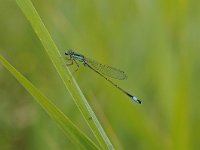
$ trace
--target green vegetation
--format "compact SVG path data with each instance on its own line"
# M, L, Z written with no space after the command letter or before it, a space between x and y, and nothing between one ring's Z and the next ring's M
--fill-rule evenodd
M106 1L83 1L79 0L67 1L60 0L54 1L33 1L33 5L27 0L18 0L16 1L6 1L1 3L0 8L0 97L1 102L0 109L0 149L6 150L15 149L37 150L50 149L77 149L77 147L88 149L124 149L136 149L140 150L173 149L177 150L200 149L199 141L200 129L199 91L200 87L200 58L200 2L196 0L186 1L131 1L127 0L121 1L110 0ZM99 76L80 64L80 69L72 76L71 72L75 70L75 66L66 67L63 56L66 49L72 49L98 61L112 66L116 66L127 73L129 79L122 81L114 81L121 87L142 100L142 105L136 104ZM61 127L65 134L57 127L55 122ZM40 105L34 102L34 98ZM13 75L18 81L14 80Z

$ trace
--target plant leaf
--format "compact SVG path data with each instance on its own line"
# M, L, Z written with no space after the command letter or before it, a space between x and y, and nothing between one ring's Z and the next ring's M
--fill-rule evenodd
M94 149L98 149L98 147L81 131L78 127L74 125L70 119L66 116L65 116L63 112L58 109L49 99L45 96L34 86L33 86L31 82L29 81L12 66L0 55L0 61L7 70L17 79L20 83L34 98L42 107L49 115L64 131L64 132L75 145L84 149L89 149L93 150Z
M72 75L68 68L67 69L63 67L64 63L64 60L62 59L60 54L55 44L41 19L33 5L30 0L16 0L17 3L21 9L24 14L31 24L34 30L44 47L51 60L69 92L80 111L81 112L92 131L100 145L103 149L114 149L113 146L110 141L98 120L95 114L91 108L83 94Z

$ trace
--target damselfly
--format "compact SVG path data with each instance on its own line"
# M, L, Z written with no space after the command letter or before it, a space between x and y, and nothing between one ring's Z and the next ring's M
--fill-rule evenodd
M71 50L67 50L69 51L65 52L65 55L69 56L69 58L67 58L70 62L70 63L66 65L73 65L74 62L77 66L77 70L79 67L78 61L82 63L84 66L88 67L101 76L117 88L122 92L128 96L133 100L138 103L141 104L141 101L136 97L130 94L116 84L106 77L106 76L117 79L122 80L127 78L126 74L122 71L113 67L105 65L104 65L86 57L80 54L76 53Z

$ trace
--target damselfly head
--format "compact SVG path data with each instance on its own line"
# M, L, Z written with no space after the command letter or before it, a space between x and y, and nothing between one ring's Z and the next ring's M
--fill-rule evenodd
M73 55L74 53L70 48L66 53L65 51L65 55Z

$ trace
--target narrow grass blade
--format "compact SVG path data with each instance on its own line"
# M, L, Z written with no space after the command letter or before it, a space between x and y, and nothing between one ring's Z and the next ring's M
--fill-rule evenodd
M76 82L74 78L72 76L69 70L63 67L64 63L64 60L62 59L60 54L55 44L37 12L30 0L16 0L17 3L21 9L24 14L31 24L34 30L44 47L46 51L54 65L69 92L73 98L77 106L81 112L92 131L98 141L100 145L103 149L114 149L113 146L110 141L94 113L83 94Z
M66 116L46 97L35 87L21 74L12 66L1 56L0 57L0 62L20 83L34 98L42 107L49 115L64 131L64 132L75 145L80 148L80 147L84 149L89 149L93 150L94 149L98 149L98 148L82 131L72 123L72 121Z

